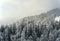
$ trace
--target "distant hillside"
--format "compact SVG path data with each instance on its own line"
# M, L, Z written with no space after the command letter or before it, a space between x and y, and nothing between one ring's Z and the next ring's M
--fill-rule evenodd
M22 21L19 20L19 21L17 22L18 23L20 24L20 23L27 24L31 22L34 22L35 24L38 24L39 23L48 25L49 24L55 20L55 17L56 17L60 15L60 8L57 8L47 12L47 13L43 13L39 15L36 15L36 16L29 16L29 17L26 17L22 19ZM20 22L20 23L19 23Z

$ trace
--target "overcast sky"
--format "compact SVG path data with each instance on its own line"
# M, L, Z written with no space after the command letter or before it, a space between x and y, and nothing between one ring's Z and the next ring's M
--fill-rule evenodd
M59 4L60 6L60 0L0 0L0 24L12 23L12 22L24 17L35 15L37 15L41 13L46 12L52 9L60 7Z

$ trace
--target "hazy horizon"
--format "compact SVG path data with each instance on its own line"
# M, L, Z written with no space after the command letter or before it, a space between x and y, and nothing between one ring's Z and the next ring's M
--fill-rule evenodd
M11 23L21 18L27 17L27 16L40 15L38 14L42 13L46 12L55 8L59 8L60 6L59 7L60 3L60 0L0 0L0 24L6 24Z

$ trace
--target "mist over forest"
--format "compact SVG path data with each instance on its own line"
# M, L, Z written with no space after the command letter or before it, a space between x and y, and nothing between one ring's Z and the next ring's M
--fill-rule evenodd
M14 23L9 25L1 25L0 30L0 41L60 41L60 8L56 8L56 9L51 10L46 13L45 13L38 15L33 16L25 17L22 19L21 19Z

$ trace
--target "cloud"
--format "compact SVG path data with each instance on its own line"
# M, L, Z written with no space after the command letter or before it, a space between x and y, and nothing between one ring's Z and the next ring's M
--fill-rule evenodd
M18 17L18 14L21 18L27 16L36 15L37 13L41 14L39 13L44 12L51 8L53 8L52 4L49 2L51 1L45 0L46 1L42 0L38 1L40 0L28 0L30 1L26 0L27 1L21 0L11 0L2 4L3 6L2 5L3 8L2 9L4 17L7 13L7 16L13 15L17 15ZM5 13L5 14L4 15L4 13Z

